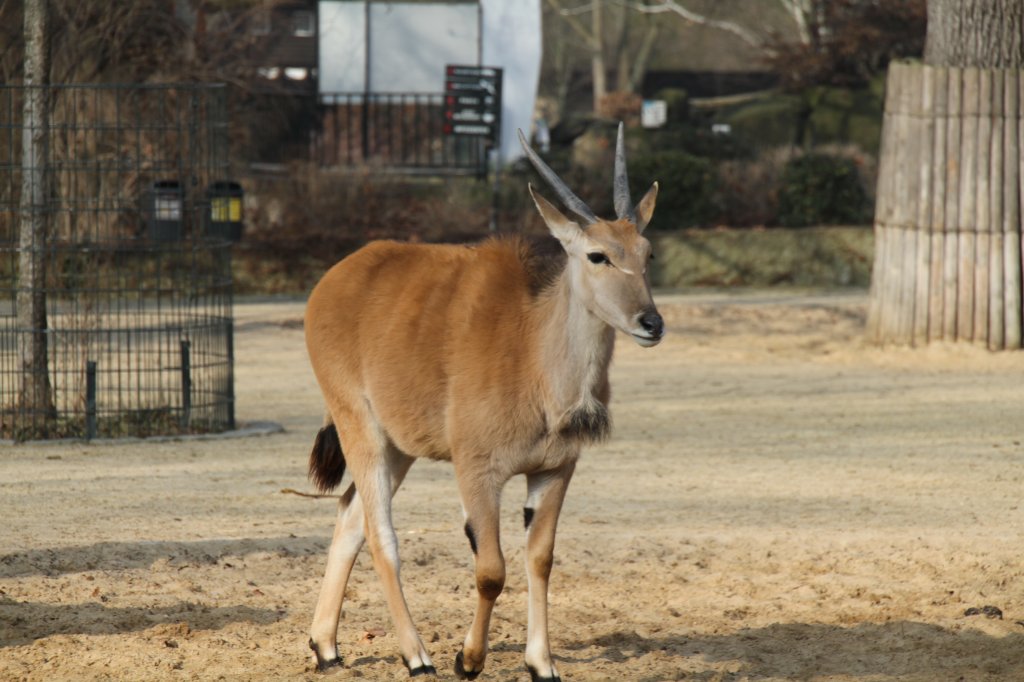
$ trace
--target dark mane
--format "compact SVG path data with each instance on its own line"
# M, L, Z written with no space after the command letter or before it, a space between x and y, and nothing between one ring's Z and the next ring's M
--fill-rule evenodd
M559 241L550 235L519 238L520 244L519 255L528 276L528 285L531 296L536 297L552 286L566 267L567 255Z

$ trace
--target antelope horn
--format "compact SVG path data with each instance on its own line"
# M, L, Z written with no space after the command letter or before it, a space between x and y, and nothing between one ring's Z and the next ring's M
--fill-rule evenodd
M545 179L567 208L580 217L589 225L598 222L598 219L588 206L570 190L568 186L557 175L530 147L521 129L518 131L519 140L527 156L538 173Z
M618 128L614 167L614 205L617 217L621 219L625 218L636 223L636 212L631 199L626 166L624 136L624 124L620 122Z

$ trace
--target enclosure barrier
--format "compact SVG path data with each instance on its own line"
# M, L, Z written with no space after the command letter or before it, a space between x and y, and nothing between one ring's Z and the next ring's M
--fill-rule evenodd
M315 141L314 157L324 166L379 166L407 171L413 171L486 174L486 144L481 138L454 137L444 133L444 93L353 93L335 92L321 94L322 114L322 128Z
M220 431L234 427L232 300L230 241L210 207L228 170L224 87L207 85L103 86L61 86L46 87L48 120L33 127L22 119L22 104L30 87L0 86L0 437L15 440L141 436ZM45 140L43 168L31 168L23 154L23 134L41 135ZM43 305L46 317L28 326L18 307ZM41 272L34 281L18 271L30 263ZM32 192L33 182L45 182L44 193ZM42 204L31 204L29 196L46 197ZM43 355L33 359L30 346Z
M1020 348L1022 339L1021 254L1022 136L1021 94L1024 89L1024 72L1017 70L987 70L975 68L946 68L894 62L889 67L875 217L876 246L868 320L868 337L875 342L918 345L939 340L976 342L994 349Z

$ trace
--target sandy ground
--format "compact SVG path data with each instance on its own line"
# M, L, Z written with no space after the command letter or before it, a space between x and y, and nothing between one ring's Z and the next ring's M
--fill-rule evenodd
M1024 680L1024 484L1024 355L948 346L917 351L865 348L860 339L867 297L857 292L836 295L761 293L660 296L671 335L660 347L643 351L621 338L613 371L615 435L609 444L584 452L562 516L552 590L552 645L565 680ZM278 420L287 432L259 438L148 444L19 446L0 449L0 680L317 679L305 642L334 516L333 502L281 494L282 487L306 490L305 461L322 413L318 392L305 358L298 302L237 305L237 388L240 420ZM475 605L472 569L451 471L445 464L416 464L395 502L405 584L413 614L445 680ZM329 678L404 679L406 675L369 559L365 553L356 568L338 638L348 665ZM522 680L526 609L521 511L526 485L514 479L507 490L502 531L510 575L492 626L492 652L481 680ZM1001 608L1003 619L964 615L965 609L990 605Z

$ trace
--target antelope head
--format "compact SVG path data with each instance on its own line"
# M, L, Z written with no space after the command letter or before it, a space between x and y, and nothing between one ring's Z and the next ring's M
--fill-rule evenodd
M519 138L527 157L569 210L582 220L577 221L569 218L529 186L530 193L542 218L551 232L560 242L568 255L568 268L573 290L590 312L609 325L629 335L641 346L650 347L659 343L664 336L664 323L652 300L648 275L648 264L653 257L650 242L641 235L653 215L658 187L656 181L635 207L631 200L626 169L623 124L619 123L614 167L614 204L617 216L615 220L602 220L595 215L530 147L520 130Z

